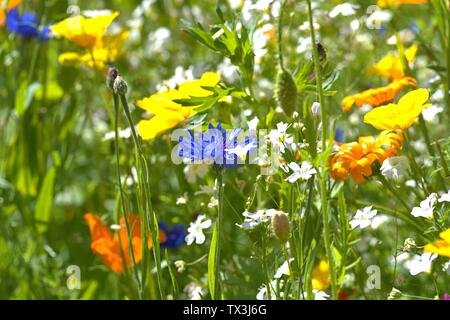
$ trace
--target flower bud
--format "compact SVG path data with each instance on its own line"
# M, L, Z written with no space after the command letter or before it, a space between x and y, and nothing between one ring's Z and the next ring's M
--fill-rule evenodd
M181 273L185 271L186 267L186 262L182 260L178 260L174 262L175 267L177 268L177 272Z
M320 116L320 108L321 106L319 102L314 102L312 105L311 111L312 109L312 114L315 116Z
M106 81L107 86L110 90L114 90L114 82L116 78L118 75L118 71L115 66L110 65L108 71Z
M289 220L287 214L281 211L279 211L273 215L271 221L272 229L275 235L280 241L285 242L289 239L290 235L290 227Z
M114 93L118 95L123 96L127 93L128 87L127 83L121 76L117 76L114 81L113 88Z
M410 238L406 238L404 242L403 249L404 251L411 252L415 247L416 249L416 244L414 240L415 239Z
M296 109L297 105L298 91L297 86L292 76L288 71L281 67L277 75L275 90L275 97L278 103L278 106L288 115L293 113Z
M397 289L396 288L392 288L392 289L389 295L388 296L388 300L395 300L399 299L402 295L401 291L400 291Z

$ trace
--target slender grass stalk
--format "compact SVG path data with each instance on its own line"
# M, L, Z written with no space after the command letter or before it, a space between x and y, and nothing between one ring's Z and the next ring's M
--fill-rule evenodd
M323 92L322 73L316 41L311 0L307 0L309 23L311 34L311 40L313 48L313 57L315 70L317 95L319 99L321 116L322 130L322 152L326 152L327 148L328 131L327 128L327 117ZM335 265L331 245L328 207L327 192L327 185L325 176L327 169L322 167L323 173L320 178L320 187L321 203L323 214L323 230L324 242L328 261L330 268L330 277L332 296L333 299L337 299L337 286ZM325 166L328 164L324 163L322 164Z
M282 29L283 15L286 4L286 0L282 0L278 18L277 23L277 35L278 55L278 60L280 68L284 68L283 54L282 47Z
M132 133L132 137L135 145L136 158L137 162L137 169L140 174L139 176L139 180L141 199L145 205L145 209L141 211L141 218L144 225L150 229L150 235L153 247L153 255L156 266L158 287L161 299L165 298L162 282L161 256L160 252L159 229L156 215L153 210L153 206L151 198L151 192L149 182L149 174L148 165L146 161L145 156L142 150L141 143L136 132L127 100L125 95L121 95L120 99L127 119ZM143 231L144 244L148 240L147 228L146 227Z
M119 109L119 102L117 94L113 94L114 106L114 112L115 118L114 122L115 134L115 142L116 164L117 178L119 190L120 197L120 201L122 206L123 214L126 226L128 239L128 245L133 265L133 271L136 282L137 283L139 300L143 298L143 291L141 279L138 271L133 248L132 243L131 231L129 223L127 216L127 212L125 202L125 198L120 175L120 167L119 146L118 141L119 133L118 135Z
M221 256L220 258L222 240L223 236L222 237L223 219L223 197L224 193L223 180L223 169L217 166L217 173L218 195L218 209L217 224L216 222L217 228L217 242L215 256L215 266L214 270L215 280L214 284L215 286L214 291L214 295L212 298L215 300L222 296L222 292L220 292L220 287L221 289L220 282L220 266Z
M264 233L261 238L262 246L261 251L262 249L262 264L264 276L264 280L265 282L268 299L268 300L272 300L272 295L270 285L267 263L267 253L266 236Z

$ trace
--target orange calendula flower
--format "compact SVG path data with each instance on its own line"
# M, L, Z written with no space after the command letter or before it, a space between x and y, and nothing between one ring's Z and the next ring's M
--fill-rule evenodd
M21 2L21 0L0 0L0 27L4 25L6 16L6 12L13 9L18 6Z
M328 261L326 260L321 260L317 266L313 269L312 274L312 288L315 290L323 291L323 290L327 289L330 284L329 265Z
M377 6L381 8L383 8L389 6L397 6L405 4L425 4L429 1L427 0L378 0L377 2Z
M332 179L347 180L350 175L357 184L361 184L365 181L365 177L372 176L372 163L377 162L381 165L384 160L393 156L401 149L403 140L403 135L400 129L393 131L383 131L378 137L368 136L360 137L357 142L346 143L341 145L339 151L330 159L331 173Z
M441 256L444 256L450 258L450 228L440 233L440 238L442 239L437 240L430 244L427 244L424 248L424 252L428 252L435 253Z
M391 81L397 80L405 77L402 62L400 56L396 54L389 53L385 56L379 61L368 69L369 73L371 73L385 78ZM418 47L417 45L413 45L405 51L405 56L406 60L410 63L414 62Z
M71 17L51 26L50 29L58 36L62 36L84 48L92 48L103 35L108 27L119 14L118 12L114 12L107 15L102 15L90 18L79 16Z
M366 104L371 106L376 107L393 100L401 90L405 87L416 87L416 80L411 77L406 77L399 80L393 82L386 86L378 88L373 89L369 89L357 94L345 97L342 101L342 106L345 111L349 111L355 103L358 108L359 108Z
M128 245L128 233L126 229L125 221L121 217L120 224L120 230L117 231L112 235L99 216L91 213L86 213L84 218L89 228L92 240L91 245L92 251L100 256L103 262L115 272L121 272L124 268L128 268L132 265L132 261ZM140 217L135 215L128 215L128 221L131 231L131 241L135 260L138 264L142 259L142 249L141 226ZM166 234L162 231L160 231L160 242L164 242L166 239ZM152 243L150 237L148 243L148 249L152 249Z
M136 105L152 114L151 120L141 120L138 124L138 129L139 133L144 140L149 140L174 127L180 123L196 114L195 106L185 107L175 102L175 100L184 99L188 99L192 97L207 97L213 93L202 87L214 87L220 82L220 74L211 72L205 72L200 79L183 83L176 89L170 90L165 92L157 93L149 97L137 101Z
M378 130L385 130L406 129L410 127L425 108L431 106L431 104L425 104L429 97L429 93L428 90L422 88L407 93L401 98L397 104L390 104L373 109L364 116L364 122L370 124Z

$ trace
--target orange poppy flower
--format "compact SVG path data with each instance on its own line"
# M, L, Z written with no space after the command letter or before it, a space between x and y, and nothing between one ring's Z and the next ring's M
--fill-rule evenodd
M378 0L377 5L378 7L383 8L389 6L396 6L406 4L425 4L429 1L427 0Z
M350 175L357 184L362 184L366 177L372 176L372 164L377 161L381 165L384 160L395 155L402 148L403 136L401 130L396 130L392 131L384 131L377 137L370 136L360 137L357 142L353 142L341 145L339 151L330 159L331 173L332 179L347 180Z
M91 213L86 213L84 218L89 228L92 240L91 245L92 251L100 256L103 262L115 272L119 272L123 271L124 267L128 269L132 265L132 261L128 246L129 242L124 218L121 218L120 223L121 228L112 235L99 216ZM135 215L128 215L128 221L131 231L131 240L135 261L138 264L142 259L142 248L141 225L140 217ZM166 234L162 231L160 231L160 242L166 242ZM150 237L148 240L148 249L152 249L152 242Z
M18 6L21 2L21 0L0 0L0 27L4 25L6 16L6 12ZM5 3L7 3L6 8L4 8Z
M411 87L416 87L416 80L411 77L406 77L399 80L393 82L386 86L378 88L366 90L357 94L345 97L342 101L342 106L345 111L349 111L355 103L358 108L359 108L366 104L367 104L373 107L376 107L386 103L392 101L403 88L408 86Z

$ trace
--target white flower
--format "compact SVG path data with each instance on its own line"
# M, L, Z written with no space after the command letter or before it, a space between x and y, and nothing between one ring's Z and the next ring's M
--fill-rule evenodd
M183 205L187 203L187 193L184 194L184 195L177 198L176 205Z
M207 164L187 164L184 169L183 171L185 175L188 182L193 184L197 182L197 179L200 179L205 177L208 171L209 167Z
M438 200L439 203L444 202L450 202L450 188L447 193L441 195L441 196Z
M190 301L191 300L201 300L205 293L203 289L199 284L193 283L189 283L184 289L183 291L186 293Z
M450 261L447 261L443 266L442 271L445 271L450 270Z
M253 131L257 129L257 126L259 122L259 119L256 117L255 116L252 120L248 121L248 127L250 131Z
M433 105L429 107L424 109L422 112L422 114L425 120L427 121L431 121L435 118L437 114L441 113L444 109L442 106L439 106Z
M327 300L328 297L329 299L329 295L323 291L320 291L315 289L313 290L312 291L314 295L314 300Z
M315 174L317 173L316 169L307 161L303 161L300 167L297 163L293 162L289 163L289 168L294 172L290 176L285 179L285 181L290 181L288 182L293 183L295 182L299 179L308 180Z
M389 22L392 18L393 14L388 10L379 10L375 9L371 15L367 18L366 23L367 27L370 29L380 29L383 23Z
M354 229L358 226L361 230L367 227L372 223L371 219L377 214L377 210L372 210L372 206L368 206L370 207L366 207L361 210L359 208L356 213L352 220L349 222L352 229Z
M253 213L246 211L241 214L245 217L245 218L242 224L243 225L237 224L235 224L239 227L243 229L252 229L259 225L259 224L267 222L271 219L272 215L277 212L275 209L271 209L267 210L259 210L254 213Z
M269 141L270 141L273 146L274 147L278 148L281 153L285 153L285 146L290 146L294 143L292 135L286 133L287 130L289 126L288 124L281 122L277 124L277 129L275 130L271 130L268 136Z
M259 289L257 294L256 297L257 300L268 300L267 288L265 284L263 284ZM272 293L271 298L272 300L276 300L276 296L274 292L273 288L276 288L277 284L277 280L272 280L269 285L270 286L272 290L271 291Z
M249 152L251 150L255 148L256 148L255 142L253 140L252 143L249 143L244 146L238 144L238 145L233 148L230 149L226 148L225 151L229 154L234 154L240 159L245 160L247 155Z
M319 102L314 102L312 105L311 110L313 115L316 116L320 116L320 108L321 106Z
M215 187L207 185L201 185L200 188L201 189L193 194L197 195L204 194L211 195L209 194L214 194L216 191Z
M400 176L403 176L408 169L409 168L409 164L408 159L404 156L394 156L396 157L391 157L384 160L382 165L380 169L383 176L387 178L387 179L398 180Z
M127 128L122 130L120 129L118 130L118 134L119 138L128 139L131 137L132 132L130 127ZM107 141L111 140L115 138L115 131L106 132L102 139L102 141Z
M415 256L408 260L405 264L409 271L411 275L415 276L416 275L423 272L428 273L431 271L432 264L433 260L437 258L438 255L436 254L431 253L427 252L428 253L424 253L420 256Z
M219 202L218 203L218 199L216 199L213 195L210 199L210 200L207 206L209 207L207 208L211 208L210 209L218 206Z
M205 215L199 215L196 220L195 222L191 222L189 227L187 231L188 231L188 233L185 239L187 245L190 245L195 241L196 244L203 244L205 241L205 236L203 233L203 229L207 229L211 226L212 222L210 219L203 221L206 217Z
M329 13L329 17L332 18L334 18L340 14L344 16L350 16L355 14L357 12L354 10L360 8L358 7L360 6L348 3L344 3L334 7Z
M415 217L419 217L430 218L433 216L434 204L436 203L437 197L436 193L432 193L424 200L420 202L420 206L418 207L414 207L410 214L414 216Z
M274 276L274 279L279 279L284 275L290 276L290 273L289 264L291 262L295 259L294 258L290 258L292 259L289 259L289 263L286 261L278 268Z

